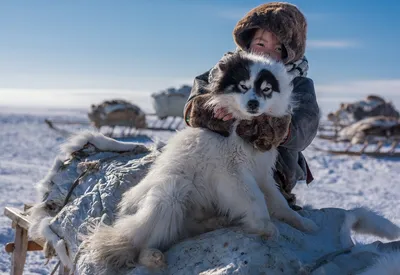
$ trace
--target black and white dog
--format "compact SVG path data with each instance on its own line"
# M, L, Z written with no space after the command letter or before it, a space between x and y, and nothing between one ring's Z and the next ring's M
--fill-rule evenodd
M119 216L112 227L101 225L86 242L95 263L101 266L105 263L115 267L120 267L137 263L152 267L158 267L164 264L163 255L159 250L165 250L180 239L206 231L198 221L205 220L217 212L226 215L232 220L239 219L244 231L259 234L268 238L273 238L280 234L270 218L270 214L300 230L310 232L318 229L314 222L300 215L291 209L277 187L273 174L278 149L273 147L267 152L256 151L250 144L246 143L233 131L229 137L224 137L206 129L196 128L186 128L170 139L144 179L125 193L119 207ZM213 96L207 105L211 108L226 107L238 121L265 113L277 117L287 115L291 101L292 83L283 64L254 54L246 53L236 53L219 64L213 81L209 88Z

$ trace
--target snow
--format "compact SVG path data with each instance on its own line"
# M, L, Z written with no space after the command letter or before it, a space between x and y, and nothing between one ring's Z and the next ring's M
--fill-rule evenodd
M36 199L34 185L46 175L59 151L59 147L65 140L60 134L49 129L44 122L45 118L68 120L87 120L87 114L90 104L101 102L102 98L94 96L87 97L94 100L90 102L82 92L83 99L79 101L79 94L74 94L75 101L70 99L65 101L63 105L59 103L54 105L47 101L38 108L32 108L33 104L39 104L37 100L24 100L20 105L15 100L12 105L2 101L0 111L0 207L2 211L7 206L22 207L24 203L33 203ZM359 206L365 206L382 214L400 226L400 176L400 159L347 156L335 156L313 150L313 146L323 147L334 146L328 141L315 139L312 145L304 152L315 179L310 185L299 183L294 190L298 198L300 205L308 205L314 208L335 207L349 209ZM9 274L10 268L10 256L4 251L3 246L8 242L12 241L14 237L10 220L1 213L0 218L0 274ZM24 274L49 274L55 263L54 261L46 265L41 252L29 252ZM150 97L140 95L133 103L138 104L142 109L149 110L151 102ZM166 142L172 133L166 134L160 132L153 135ZM357 241L367 243L377 239L371 237L357 236ZM87 126L80 126L72 125L68 128L76 131ZM339 102L324 109L335 109ZM109 99L114 93L103 99ZM66 106L73 106L72 110ZM82 102L87 103L85 108Z

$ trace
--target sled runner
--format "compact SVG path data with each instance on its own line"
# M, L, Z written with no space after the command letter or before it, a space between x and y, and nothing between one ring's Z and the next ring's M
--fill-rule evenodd
M400 144L400 139L391 140L381 140L374 142L365 141L360 147L358 144L353 144L348 142L344 144L348 145L344 150L332 149L327 149L316 146L312 146L312 148L318 151L339 155L354 155L359 156L364 155L374 157L393 157L400 158L400 149L399 142ZM373 140L372 138L369 140Z
M183 129L186 125L182 117L169 117L162 119L158 118L156 114L149 114L145 114L147 123L145 127L138 127L123 125L104 125L98 128L94 127L98 131L109 137L115 138L118 137L125 137L123 138L132 137L136 137L141 135L145 135L146 131L163 131L174 132ZM49 128L57 132L63 136L69 136L74 133L69 126L74 126L93 127L89 121L72 121L56 120L46 119L45 122Z

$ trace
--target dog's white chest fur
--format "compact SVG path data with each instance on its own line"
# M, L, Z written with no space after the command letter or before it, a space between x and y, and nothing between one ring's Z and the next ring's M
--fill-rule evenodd
M194 190L191 194L192 199L195 204L205 207L211 207L211 203L215 205L218 201L219 193L222 192L235 199L235 189L249 190L248 182L251 178L257 182L264 182L271 177L277 154L277 150L274 148L266 152L261 152L254 149L250 144L246 143L234 133L226 138L208 130L197 128L187 128L172 138L165 149L166 149L156 162L154 167L157 172L151 177L160 177L167 174L170 176L172 171L176 172L175 176L187 179L189 184L193 185ZM229 211L229 206L225 206L223 210ZM257 192L252 189L252 193ZM275 184L274 180L271 184Z

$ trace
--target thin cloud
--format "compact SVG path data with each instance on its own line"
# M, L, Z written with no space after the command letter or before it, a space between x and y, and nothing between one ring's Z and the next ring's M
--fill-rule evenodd
M171 87L177 88L185 84L192 85L194 77L192 78L155 77L120 76L94 75L65 75L57 74L53 75L41 74L36 75L30 74L19 74L17 75L10 75L0 80L0 89L4 88L15 89L100 89L133 90L139 90L152 92L156 92Z
M307 43L307 47L312 48L326 48L339 49L350 48L359 47L359 43L355 41L345 40L308 40Z
M316 85L316 89L317 93L342 94L354 94L359 95L376 94L386 96L399 96L400 88L400 79L380 79L376 80L367 80L361 81L361 80L342 83Z

